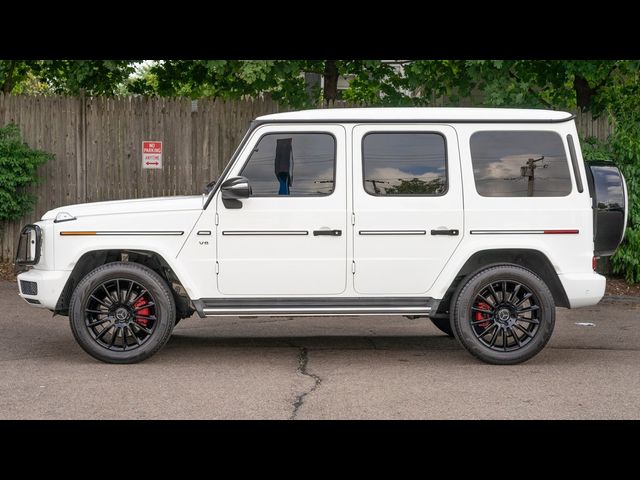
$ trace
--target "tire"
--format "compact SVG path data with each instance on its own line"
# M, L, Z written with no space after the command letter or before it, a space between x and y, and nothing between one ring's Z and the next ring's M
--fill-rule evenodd
M160 350L170 337L176 321L176 309L173 297L166 283L157 273L145 266L131 262L113 262L99 267L87 274L78 284L71 298L69 311L70 325L75 339L86 352L95 358L107 363L124 364L137 363L150 357Z
M430 318L433 324L441 331L450 337L455 337L451 325L450 318L446 318Z
M456 337L467 351L485 363L505 365L515 364L527 361L542 350L551 337L555 322L555 305L552 294L546 284L533 272L515 265L500 265L487 268L471 276L463 285L453 301L454 308L452 326Z

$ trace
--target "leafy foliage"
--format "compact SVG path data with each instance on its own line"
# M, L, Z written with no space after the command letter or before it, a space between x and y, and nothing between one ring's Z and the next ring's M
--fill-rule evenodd
M266 60L249 61L235 60L169 60L156 63L140 78L132 83L130 88L133 93L150 94L158 94L162 96L185 96L193 98L216 97L227 99L240 98L245 95L254 96L263 93L270 93L277 101L291 105L304 105L306 98L304 77L300 75L303 64L313 62ZM156 86L149 82L149 77L155 78Z
M122 84L134 71L133 62L125 60L100 60L82 61L60 60L45 60L37 63L34 67L34 72L37 77L48 85L53 93L75 95L84 92L89 95L112 95L116 92L118 85Z
M349 101L373 106L377 105L384 106L402 106L414 104L407 89L407 81L401 70L397 68L398 64L391 62L383 62L376 60L350 60L337 62L340 74L350 79L349 86L343 93L343 99Z
M581 138L580 143L583 157L585 161L608 161L612 160L612 153L606 143L601 142L594 137L588 137L586 138Z
M7 61L0 61L0 91L4 93L9 93L13 91L16 86L23 82L26 78L30 69L29 63L28 61L14 60L9 60Z
M446 95L452 104L456 104L460 98L473 98L480 104L495 106L514 106L566 109L579 108L599 114L604 110L603 94L612 81L614 74L624 62L618 61L524 60L418 60L405 67L407 87L417 92L422 104L429 104L434 98Z
M389 105L410 104L411 100L402 89L405 82L403 77L391 64L377 60L214 60L170 60L156 63L130 84L130 92L142 94L157 94L162 96L215 97L229 99L267 94L282 104L294 107L314 107L322 100L336 93L309 90L304 78L306 73L326 75L329 61L338 74L349 79L350 83L343 96L345 100L372 105Z
M113 95L135 70L134 61L127 60L0 60L0 88L5 93L50 93L74 95L84 92L89 95Z
M24 189L31 185L37 184L39 180L36 173L37 167L54 158L52 154L42 151L29 148L21 139L19 128L14 124L10 124L0 129L0 221L7 220L16 220L29 211L35 201L35 197Z

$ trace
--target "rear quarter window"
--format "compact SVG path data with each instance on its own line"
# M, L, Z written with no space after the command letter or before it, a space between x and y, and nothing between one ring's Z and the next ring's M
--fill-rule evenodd
M470 141L470 147L476 190L481 196L490 197L559 197L569 195L572 187L569 168L562 139L557 133L545 131L482 131L472 134Z

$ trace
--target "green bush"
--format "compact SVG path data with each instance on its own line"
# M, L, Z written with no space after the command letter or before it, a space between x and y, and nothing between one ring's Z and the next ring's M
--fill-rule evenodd
M630 283L640 283L640 109L640 97L635 90L633 95L620 89L615 91L618 95L611 102L611 118L614 122L614 131L609 139L608 146L612 154L611 156L623 173L626 181L628 193L628 225L623 243L611 258L613 272L622 275Z
M0 128L0 221L18 220L31 209L35 201L34 195L27 191L27 187L38 184L37 168L49 160L53 159L54 155L48 152L32 149L22 141L18 126L13 123Z
M640 165L635 161L632 163L628 161L629 157L623 156L615 160L623 173L627 185L628 195L628 224L624 240L616 252L611 258L611 263L614 273L624 276L626 281L632 283L640 283ZM635 141L640 143L640 139Z
M585 138L581 138L580 143L584 160L587 161L600 161L613 160L612 154L608 145L608 144L600 141L594 137L589 137Z
M611 263L613 268L613 272L624 276L625 280L630 283L640 283L640 255L637 254L640 252L640 229L636 226L632 226L627 228L624 241L613 256L611 258Z

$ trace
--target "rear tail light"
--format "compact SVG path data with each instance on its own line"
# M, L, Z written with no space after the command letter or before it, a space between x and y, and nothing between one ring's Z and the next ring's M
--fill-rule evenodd
M597 267L597 263L598 257L594 256L592 258L592 269L595 271Z

